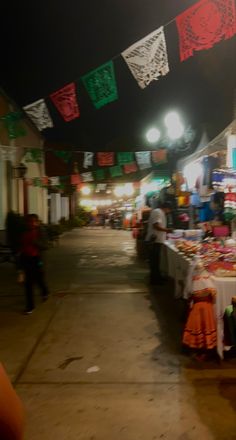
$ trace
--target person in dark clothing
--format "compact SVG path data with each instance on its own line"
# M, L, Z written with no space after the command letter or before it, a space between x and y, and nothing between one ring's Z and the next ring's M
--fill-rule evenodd
M26 314L32 313L34 309L34 302L33 287L36 283L40 288L42 297L44 301L47 300L49 292L45 280L44 275L43 264L41 255L41 251L45 248L45 244L42 232L40 228L39 217L35 214L31 214L26 217L27 230L23 233L21 243L21 266L24 273L24 277L26 301Z

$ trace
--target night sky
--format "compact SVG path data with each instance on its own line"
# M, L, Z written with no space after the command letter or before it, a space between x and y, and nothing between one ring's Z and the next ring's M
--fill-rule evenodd
M204 124L210 138L217 134L232 120L233 98L233 91L236 86L236 38L221 42L212 49L197 54L183 63L179 61L178 37L176 26L174 22L165 29L170 65L170 74L144 89L140 89L124 61L119 54L128 47L159 27L170 21L197 1L191 0L118 0L106 0L81 2L77 0L49 0L39 1L6 2L1 15L1 87L20 107L47 96L68 83L75 80L114 57L119 99L99 110L95 110L81 82L78 83L78 95L81 113L80 119L65 123L47 98L47 102L55 125L53 129L44 130L43 134L48 142L56 142L71 148L86 150L128 150L146 148L145 133L152 124L161 126L165 113L171 109L179 110L183 117L184 122L199 131Z

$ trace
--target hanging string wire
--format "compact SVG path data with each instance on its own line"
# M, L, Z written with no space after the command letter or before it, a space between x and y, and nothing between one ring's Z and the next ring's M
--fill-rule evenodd
M149 32L151 33L155 31L156 30L157 30L162 27L165 28L174 22L175 22L176 18L176 17L173 19L172 19L164 25L159 26L159 28L157 28L153 31ZM118 59L123 51L121 52L120 53L116 55L109 59L112 61L116 60L117 59ZM144 37L145 39L145 36L139 40L137 40L137 42L143 39ZM81 76L76 80L78 81L81 77ZM131 45L136 43L133 43L129 46L133 46ZM148 36L147 34L146 36Z
M74 81L66 82L63 87L62 85L58 90L60 90L61 89L68 84L69 84L72 82L78 82L87 74L85 73L82 75L81 75L73 80ZM110 58L109 57L109 61L105 61L105 62L101 64L101 67L104 63L105 64L110 61L114 61L120 57L123 51L121 52ZM176 17L169 21L164 25L160 25L156 30L160 28L161 27L165 28L172 24L176 19ZM40 99L44 99L45 100L49 96L51 95L46 95L42 98L38 98ZM92 70L96 70L96 68L92 68L88 73L94 71ZM153 32L155 31L152 31L149 33ZM133 43L130 45L134 44L136 43ZM137 43L139 41L138 39ZM99 67L98 65L97 69ZM143 38L145 38L144 36Z
M96 154L101 152L108 153L117 153L117 150L113 151L94 151L86 149L84 150L73 150L52 148L48 147L48 148L37 146L16 146L4 145L0 144L0 150L3 148L13 149L17 150L18 149L23 149L27 151L30 150L41 150L44 152L58 152L65 153L63 152L70 153L91 153ZM139 146L137 147L143 149L133 151L133 150L129 151L125 150L126 151L120 151L118 152L124 153L147 152L151 152L149 153L156 151L156 149L151 150L147 150L145 147ZM163 148L159 148L159 150L166 149L162 147Z

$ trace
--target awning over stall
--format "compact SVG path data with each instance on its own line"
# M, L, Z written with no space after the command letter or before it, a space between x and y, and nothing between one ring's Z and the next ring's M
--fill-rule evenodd
M236 119L228 126L217 136L204 147L203 148L201 147L202 143L201 141L200 148L198 148L194 153L189 156L178 161L178 162L177 166L179 170L183 170L183 169L187 164L192 163L196 161L204 156L211 155L220 151L227 151L227 147L228 137L231 134L236 134Z

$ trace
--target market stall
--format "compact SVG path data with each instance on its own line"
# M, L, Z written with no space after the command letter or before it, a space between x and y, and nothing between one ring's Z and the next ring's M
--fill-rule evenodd
M230 123L223 131L205 146L198 149L192 154L178 161L178 170L181 171L189 164L196 164L198 160L206 156L210 156L220 152L224 158L225 155L228 168L235 168L234 164L235 162L235 152L233 151L236 147L234 137L236 133L236 119Z
M175 280L175 297L188 299L191 293L196 265L196 257L202 264L206 273L206 279L209 279L216 292L214 310L214 314L216 319L217 351L220 357L223 358L224 348L224 325L223 318L227 307L232 303L232 299L236 292L236 243L234 239L236 235L236 119L230 125L204 148L198 150L190 156L179 161L175 180L176 194L178 207L183 206L191 218L191 229L176 231L165 244L165 265L168 269L168 275ZM202 283L204 291L204 277Z

